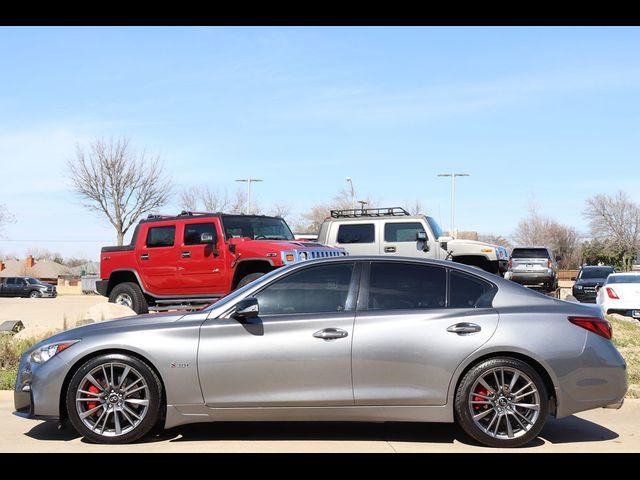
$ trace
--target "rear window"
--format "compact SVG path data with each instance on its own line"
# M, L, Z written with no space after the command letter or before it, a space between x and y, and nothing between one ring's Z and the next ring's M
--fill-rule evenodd
M337 242L343 244L366 243L374 243L375 239L374 228L374 224L354 224L350 225L340 225L338 231Z
M596 279L605 278L609 275L614 272L613 268L591 268L587 269L583 269L580 273L579 278L582 279Z
M514 248L511 255L513 259L514 258L550 258L547 250L543 248Z
M176 226L163 226L161 227L154 227L150 228L147 235L146 244L147 248L164 247L169 247L174 245Z
M617 275L615 276L609 276L606 283L608 284L619 283L640 283L640 275Z

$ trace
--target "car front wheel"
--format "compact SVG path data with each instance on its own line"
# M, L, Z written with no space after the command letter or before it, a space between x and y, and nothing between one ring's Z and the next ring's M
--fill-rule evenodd
M517 447L528 443L536 437L543 427L548 415L548 397L544 382L538 373L523 361L508 357L500 357L487 360L474 367L464 376L458 388L455 400L455 412L457 421L467 434L483 444L494 447Z
M42 293L38 291L34 290L29 293L29 298L40 298L42 297Z
M135 357L122 354L104 354L89 360L76 371L71 380L66 395L66 403L69 420L78 433L93 442L114 444L129 443L141 438L151 431L160 417L162 385L157 375L146 363Z

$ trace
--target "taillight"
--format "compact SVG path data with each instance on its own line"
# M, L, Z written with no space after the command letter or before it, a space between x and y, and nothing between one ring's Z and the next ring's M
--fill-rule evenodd
M548 268L552 268L552 263L553 263L551 259L548 259Z
M612 327L609 321L602 318L596 317L581 317L571 316L567 319L572 323L607 339L611 339L613 334Z
M609 287L606 287L606 291L609 298L614 299L619 299L619 297L613 289Z

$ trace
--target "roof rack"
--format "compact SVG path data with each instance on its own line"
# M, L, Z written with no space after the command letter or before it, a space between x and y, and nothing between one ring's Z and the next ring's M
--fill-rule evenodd
M385 207L381 208L355 209L331 210L331 218L346 218L369 217L398 216L410 216L410 213L400 207Z

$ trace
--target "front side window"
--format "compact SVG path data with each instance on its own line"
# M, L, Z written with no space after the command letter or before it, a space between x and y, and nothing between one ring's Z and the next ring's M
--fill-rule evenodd
M174 245L176 226L163 226L161 227L154 227L150 228L147 235L146 244L147 248L165 247L169 247Z
M374 243L375 239L374 224L352 224L350 225L340 225L338 229L337 243L343 244L366 243Z
M368 307L371 310L402 309L431 309L444 308L446 304L446 272L444 268L422 265L385 262L371 262Z
M345 310L354 263L341 263L340 264L311 267L292 274L270 285L255 295L259 303L260 315L298 314L305 313L337 313Z
M417 242L417 233L426 231L424 227L420 222L404 222L402 223L389 223L385 224L384 237L385 242Z
M476 277L455 271L451 271L450 276L450 285L449 308L490 308L492 299L495 295L496 289L491 283L482 280Z
M25 280L30 284L36 285L41 283L40 281L34 278L33 278L30 277Z
M211 223L198 223L194 224L186 224L184 234L184 245L195 245L204 244L201 240L201 235L204 233L209 233L213 235L214 239L216 238L216 233L215 224Z

